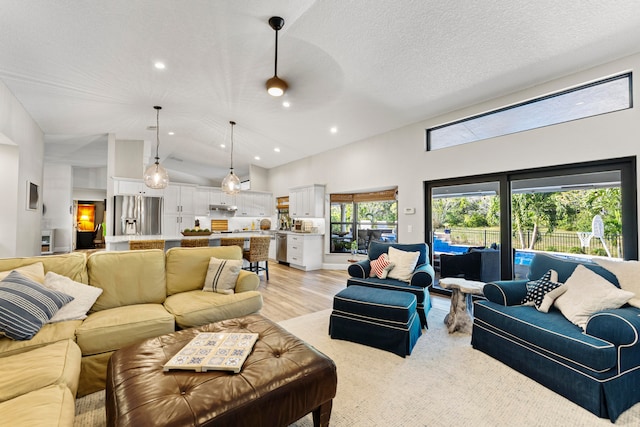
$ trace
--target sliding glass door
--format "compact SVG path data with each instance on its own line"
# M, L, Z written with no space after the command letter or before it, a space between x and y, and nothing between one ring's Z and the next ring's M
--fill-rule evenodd
M623 233L623 221L631 218L623 218L622 203L622 172L618 169L610 170L546 176L521 177L514 176L511 182L511 205L512 243L515 251L514 274L515 278L526 278L531 260L537 252L546 252L563 258L590 259L601 257L625 259L625 251Z
M472 182L455 181L430 186L430 210L431 238L430 245L432 249L433 261L438 277L442 275L459 275L469 279L482 279L488 281L500 279L501 269L499 256L501 236L500 182L493 180L483 181L479 179ZM479 253L467 255L474 251ZM450 258L451 254L458 257ZM436 280L435 288L439 287Z
M531 260L536 253L543 252L566 258L592 259L596 257L627 259L638 259L636 184L636 158L626 158L561 166L435 181L425 182L426 241L431 245L434 267L439 271L441 255L462 254L473 248L496 248L500 251L499 262L500 279L526 278Z

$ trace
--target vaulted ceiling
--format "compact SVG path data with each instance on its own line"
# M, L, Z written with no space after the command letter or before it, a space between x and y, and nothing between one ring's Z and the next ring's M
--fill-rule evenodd
M195 175L216 182L228 172L230 120L236 121L234 161L238 175L247 175L250 163L270 168L426 119L451 110L499 96L640 51L640 2L634 0L608 1L564 0L517 1L509 0L464 1L390 0L186 0L0 0L0 77L44 131L46 160L90 167L106 165L106 134L113 133L120 140L149 140L155 146L156 132L147 128L157 122L153 105L160 105L160 158L169 171L181 176ZM289 83L289 90L281 99L267 95L264 82L274 74L275 34L267 20L275 15L285 18L285 26L279 33L278 75ZM159 60L167 66L163 71L153 67Z

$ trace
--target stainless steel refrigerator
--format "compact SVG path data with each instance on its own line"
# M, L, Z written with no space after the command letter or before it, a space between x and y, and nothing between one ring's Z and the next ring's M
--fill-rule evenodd
M134 196L114 196L114 235L160 235L162 232L162 211L163 201L162 197L149 197L138 195Z

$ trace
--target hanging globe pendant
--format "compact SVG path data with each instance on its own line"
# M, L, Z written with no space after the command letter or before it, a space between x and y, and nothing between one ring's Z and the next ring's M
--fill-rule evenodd
M157 112L156 135L156 151L155 162L146 169L143 175L143 180L146 186L153 189L162 189L166 188L169 182L169 176L167 170L159 164L159 112L162 107L158 106L153 107Z
M156 159L156 162L150 165L145 171L143 176L143 180L146 186L153 189L162 189L166 188L169 182L169 176L167 170L161 166Z

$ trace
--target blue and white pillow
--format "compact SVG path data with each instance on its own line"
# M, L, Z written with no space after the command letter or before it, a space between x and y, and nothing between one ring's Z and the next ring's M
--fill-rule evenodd
M0 282L0 333L14 340L29 340L37 333L62 306L71 302L74 298L64 293L49 289L13 270L9 275Z
M546 294L562 285L557 282L558 278L558 273L554 270L550 269L539 279L535 281L531 281L526 284L527 293L521 304L524 305L532 305L539 309Z

